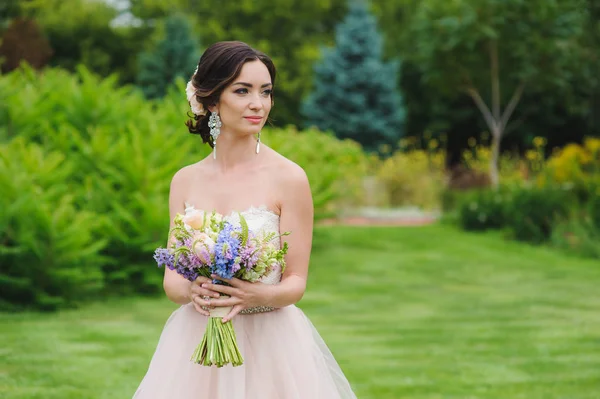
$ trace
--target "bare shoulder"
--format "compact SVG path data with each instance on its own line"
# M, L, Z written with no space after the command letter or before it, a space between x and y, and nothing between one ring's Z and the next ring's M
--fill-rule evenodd
M302 264L307 264L310 251L314 213L314 205L308 177L305 171L301 166L278 153L273 163L275 171L272 172L276 186L275 191L278 197L278 205L280 213L280 230L292 232L293 237L287 239L293 249L290 252L288 258L291 264L297 263Z
M305 171L301 166L280 154L274 151L275 156L274 157L273 168L275 176L279 185L285 189L301 188L305 189L309 188L309 181Z
M272 180L275 185L278 199L277 202L281 212L287 215L293 214L308 220L312 220L313 204L311 190L308 177L304 169L298 164L278 153L274 151L271 166L271 170L269 174L274 178ZM285 210L294 210L291 213Z
M190 185L194 177L199 175L199 173L203 167L200 162L196 162L198 163L188 165L183 167L176 172L173 176L171 182L170 188L171 192L174 192L184 194L187 189Z
M194 164L190 165L188 165L178 170L173 176L171 182L171 188L176 187L181 185L185 185L185 183L191 176L193 172L193 171L197 166Z

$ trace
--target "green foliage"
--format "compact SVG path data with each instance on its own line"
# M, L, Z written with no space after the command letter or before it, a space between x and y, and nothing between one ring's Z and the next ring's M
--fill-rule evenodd
M382 62L382 37L377 30L375 18L371 15L366 5L361 2L352 2L347 17L336 27L336 48L323 51L323 58L315 67L314 91L306 98L302 108L308 126L315 126L324 131L333 131L339 138L350 138L360 143L367 149L374 150L385 144L395 144L402 134L402 129L405 116L401 97L396 89L399 63L395 62L386 63Z
M489 88L491 45L498 45L498 50L503 91L506 103L519 82L527 82L532 85L559 88L564 88L575 68L581 67L573 61L581 57L580 41L584 34L583 28L584 14L579 0L563 1L529 0L461 0L449 2L442 0L426 0L419 3L412 25L413 37L428 38L414 48L414 58L420 65L427 81L443 91L452 92L467 85L482 88Z
M510 123L518 114L519 120L524 119L518 106L525 93L552 93L551 97L560 98L560 102L545 101L544 106L552 105L564 111L568 115L583 113L590 100L577 93L582 91L576 83L584 81L589 64L585 59L585 13L580 0L562 1L530 0L459 0L455 1L425 0L419 3L411 22L411 35L421 39L410 56L412 61L418 66L429 90L434 90L455 97L466 94L481 113L482 119L493 138L492 162L489 172L492 185L497 186L499 182L497 161L502 137L516 125ZM536 108L529 105L524 108L530 112ZM554 114L556 110L548 111L542 115Z
M591 224L600 233L600 185L599 183L595 191L595 195L592 195L589 201L587 210Z
M508 193L502 191L488 190L473 190L463 195L458 205L458 219L462 228L469 230L481 230L502 228L507 225L510 209L510 202L512 199Z
M570 190L555 186L542 188L525 185L501 187L496 190L489 189L483 190L473 190L463 194L458 207L458 217L460 225L465 229L476 230L508 228L511 236L517 240L538 243L548 242L556 225L573 217L580 206L574 192Z
M224 40L241 40L266 53L273 59L278 71L275 89L275 101L278 106L273 109L272 116L279 126L290 124L300 125L302 120L299 112L301 99L309 94L313 63L319 59L318 46L332 42L332 35L335 25L344 14L347 0L302 0L280 0L276 1L256 0L225 1L215 0L198 1L178 0L132 0L131 9L134 14L150 24L176 10L194 18L193 30L202 38L202 42L208 44Z
M70 182L69 204L78 212L92 211L106 216L106 222L98 227L98 234L108 240L101 252L105 260L102 264L103 285L106 292L157 292L160 288L161 274L149 267L152 249L163 243L167 236L168 194L170 180L176 170L191 161L194 144L183 126L187 105L181 84L179 93L171 92L161 104L159 113L155 104L145 101L140 93L128 87L117 88L115 76L103 81L82 67L76 77L59 70L46 70L44 75L37 75L29 69L14 72L0 79L1 96L10 100L0 106L0 125L5 126L4 139L18 138L41 143L43 151L65 154L73 166L61 175L61 182ZM52 185L41 184L41 190L50 190ZM53 199L58 203L62 195Z
M560 221L568 219L573 208L577 206L576 200L570 191L557 188L552 188L540 189L532 188L528 190L518 190L513 197L509 222L516 238L520 240L538 243L545 242L550 238L553 226Z
M385 185L387 197L387 203L392 206L417 206L424 210L440 209L440 203L445 184L445 153L437 148L433 148L433 144L437 146L437 141L431 141L427 149L417 148L410 149L402 148L395 152L389 157L381 162L376 171L377 178Z
M177 170L208 155L211 148L201 144L200 138L189 134L184 124L189 107L182 80L160 100L149 101L134 87L117 87L116 76L101 80L82 66L76 76L59 69L47 69L40 75L28 67L0 77L0 97L8 100L0 104L0 143L4 142L3 153L18 155L18 143L28 142L37 155L26 158L37 168L26 169L22 178L12 170L25 162L19 158L10 162L12 169L5 168L0 175L11 194L2 196L6 202L2 209L15 207L15 211L7 212L0 229L0 237L11 236L4 246L28 248L23 253L36 253L28 249L34 244L63 251L55 235L64 234L66 243L74 242L73 253L81 252L80 265L97 280L94 289L101 289L105 293L152 293L161 290L162 272L153 265L152 254L155 248L164 245L168 234L168 198L171 179ZM365 156L357 144L314 131L299 132L291 129L265 129L263 136L265 141L305 168L313 190L316 219L323 218L359 195L358 182L363 172ZM8 301L51 308L29 295L15 293ZM20 259L12 256L6 259L9 278L19 278ZM65 285L65 300L52 306L65 304L72 299L69 286ZM72 279L84 290L87 285L80 277ZM35 158L48 159L51 164L35 164ZM40 236L27 238L31 231L39 232ZM68 257L64 268L74 268ZM95 248L89 242L103 242ZM11 231L22 225L16 234ZM47 215L33 218L37 213Z
M315 129L308 129L300 132L291 126L286 129L274 129L266 131L261 139L275 150L303 167L307 174L312 189L316 221L334 216L340 208L347 205L359 203L361 199L361 181L367 170L367 158L359 145L350 140L339 141L333 135L321 132Z
M193 39L190 24L185 16L174 14L165 19L164 37L151 52L142 53L139 57L139 70L137 83L148 98L155 98L164 96L167 90L179 77L187 81L192 74L198 61L197 46Z
M40 0L18 1L9 0L7 12L0 5L0 30L12 18L18 17L32 19L38 23L49 42L53 55L49 64L74 71L77 65L84 64L89 69L105 77L114 74L118 75L120 83L132 83L136 74L136 59L138 54L148 41L151 31L146 25L137 23L129 24L119 23L120 12L115 8L117 2L97 0Z
M228 2L219 1L157 0L108 1L94 0L34 0L26 1L4 0L0 6L0 32L13 17L32 17L39 22L55 51L52 63L71 70L80 62L100 75L118 74L120 83L132 83L136 81L139 53L149 49L165 18L175 12L181 12L191 19L194 35L207 44L220 40L241 39L272 55L278 68L278 80L275 95L277 105L272 116L279 126L302 123L299 104L311 91L313 64L321 58L319 47L333 45L334 28L347 12L347 0L307 0L300 2L292 0L244 0ZM468 4L484 16L496 15L492 25L502 32L519 31L510 38L558 47L556 54L584 51L584 57L571 57L566 61L574 71L563 86L570 95L557 95L556 85L539 90L528 85L515 115L518 130L504 141L506 146L523 145L530 134L554 137L557 145L579 138L579 131L589 129L598 134L600 127L600 100L598 79L600 24L598 1L580 0L519 2L512 0L508 2L469 0ZM469 136L477 136L485 127L475 108L469 108L470 98L456 98L456 89L443 96L438 89L422 84L423 64L412 57L433 42L440 43L453 35L415 34L425 6L430 8L427 15L458 20L458 27L473 13L448 12L453 4L467 4L466 0L460 2L401 0L373 0L371 7L385 36L385 56L403 59L400 84L407 115L405 132L419 136L426 130L451 132L451 150L457 155ZM546 36L546 16L550 22L572 30L585 29L584 43L569 43ZM580 11L585 14L584 23L568 22L571 13L557 14L553 7L572 11L572 4L580 4ZM544 63L535 65L544 81L565 81L552 70L546 69ZM484 80L474 79L482 88L489 85L489 66L472 72ZM513 64L508 61L499 68L504 81L515 75L512 71ZM502 44L511 53L514 46L520 54L528 54L529 45L524 49L518 41L515 46ZM489 60L487 50L482 44L475 51L484 61ZM445 61L434 57L442 74L449 66ZM502 93L505 98L511 95L511 85L502 84ZM514 55L501 52L499 61ZM453 78L461 75L449 71L448 76ZM487 100L489 89L480 94ZM480 32L467 32L470 37Z
M4 0L0 5L0 31L7 25L12 18L19 16L20 12L20 8L19 6L20 0Z
M567 252L584 257L595 258L600 259L600 247L598 244L600 241L600 229L592 225L589 220L571 219L556 224L553 229L550 241L553 247L559 248Z
M247 222L245 218L242 214L243 213L239 213L239 218L241 229L240 241L242 248L246 245L248 238L249 230ZM206 218L206 214L205 213L204 218Z
M103 285L101 266L108 259L100 254L106 243L100 229L105 221L103 216L90 209L78 209L74 194L74 188L69 180L76 168L74 163L59 151L46 151L37 144L29 143L23 138L18 138L9 143L0 144L0 244L0 307L5 310L31 306L48 310L80 302L99 292Z

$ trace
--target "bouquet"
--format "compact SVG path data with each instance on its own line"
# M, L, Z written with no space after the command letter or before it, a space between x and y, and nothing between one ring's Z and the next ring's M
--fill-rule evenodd
M250 231L243 215L239 213L239 226L235 225L216 212L208 213L188 208L185 215L177 214L174 220L174 225L169 234L169 243L166 248L157 248L153 256L159 267L168 267L192 282L200 276L209 277L214 274L225 279L237 278L254 283L267 274L274 268L280 266L282 274L285 267L284 256L287 252L288 246L285 242L282 248L276 247L272 241L289 233L280 234ZM232 307L212 309L203 338L192 355L193 362L207 366L215 365L219 368L229 363L236 367L244 363L237 344L235 332L231 320L223 323L222 318L228 314ZM215 278L214 284L228 284Z

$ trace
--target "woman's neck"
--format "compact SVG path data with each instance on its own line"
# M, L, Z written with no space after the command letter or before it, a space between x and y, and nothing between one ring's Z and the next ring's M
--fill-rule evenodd
M216 159L213 159L212 154L210 158L219 170L223 172L229 171L243 165L256 161L259 154L256 154L256 140L254 136L250 135L242 137L237 137L232 134L228 134L222 131L217 140L216 153Z

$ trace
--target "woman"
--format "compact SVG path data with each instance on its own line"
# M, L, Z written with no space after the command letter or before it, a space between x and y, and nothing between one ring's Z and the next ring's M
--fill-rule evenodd
M200 277L193 283L165 267L164 289L169 299L182 306L173 313L167 322L148 370L133 398L173 399L200 398L223 399L339 399L356 398L351 388L331 353L310 322L295 304L301 299L305 291L312 239L313 207L309 184L303 169L260 142L260 134L273 104L273 90L276 73L273 63L267 56L240 42L219 42L209 47L202 56L186 91L194 116L187 124L190 132L198 135L214 149L212 155L177 172L172 179L169 202L171 220L179 213L216 210L234 223L239 223L238 211L243 214L251 229L273 232L291 232L285 239L289 245L284 273L275 268L258 283L250 283L235 279L227 280L233 287L212 284L210 279ZM190 362L190 357L205 331L209 308L234 306L224 320L232 320L244 362L243 366L207 367Z

